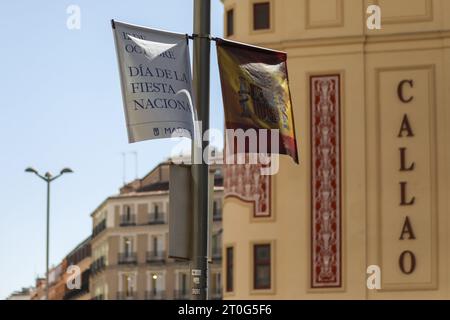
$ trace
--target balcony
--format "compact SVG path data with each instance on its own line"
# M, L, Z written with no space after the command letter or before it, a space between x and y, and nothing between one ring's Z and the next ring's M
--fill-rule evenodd
M165 213L157 212L153 212L149 214L149 219L148 224L151 225L157 225L166 224L166 217Z
M130 214L132 215L122 215L120 218L120 226L124 227L127 226L135 226L136 224L136 215L134 214Z
M106 219L104 219L94 227L93 230L92 234L92 238L94 238L104 230L106 229Z
M166 295L165 290L155 290L157 291L152 290L150 291L146 291L146 300L164 300L166 299Z
M103 256L91 263L90 268L92 276L93 275L102 271L106 268L105 257Z
M116 295L117 300L135 300L137 299L137 295L136 292L131 291L129 292L117 292L117 297Z
M190 300L190 295L189 290L185 289L186 290L174 290L174 299L177 300Z
M134 252L130 252L128 253L119 253L118 256L118 263L121 264L136 264L137 262L137 254Z
M151 251L146 253L146 261L149 263L161 263L165 262L166 256L166 255L165 251Z

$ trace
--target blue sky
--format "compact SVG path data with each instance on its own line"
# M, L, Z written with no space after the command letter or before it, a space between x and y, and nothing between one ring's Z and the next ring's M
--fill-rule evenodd
M0 300L13 291L34 284L34 278L45 273L45 183L33 175L24 173L26 166L32 166L43 173L48 170L56 174L65 166L71 167L76 173L60 178L52 184L50 262L55 265L74 247L91 233L90 213L109 195L116 193L122 184L122 152L137 151L139 156L139 176L144 175L160 161L168 157L177 141L165 140L153 140L130 145L127 141L117 64L110 22L111 18L126 22L184 33L192 33L192 0L112 0L30 1L17 0L0 2L0 29L3 33L0 55L0 169L0 189L1 211L0 234ZM212 46L211 107L211 126L223 130L223 111L215 51ZM216 36L223 35L222 6L219 0L212 0L212 33ZM81 30L70 30L66 28L67 8L71 3L81 8ZM127 180L132 180L135 175L133 155L127 157Z

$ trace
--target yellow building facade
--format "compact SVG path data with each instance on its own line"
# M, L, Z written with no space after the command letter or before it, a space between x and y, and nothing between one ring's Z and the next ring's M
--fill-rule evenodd
M225 175L225 195L223 221L223 286L225 299L450 299L450 220L449 215L450 183L450 0L223 0L226 38L288 52L289 76L301 165L296 165L289 157L281 156L279 173L270 177L251 178L250 168L228 169ZM381 9L381 29L368 29L367 20L373 12L366 13L372 4ZM252 186L258 189L259 196L243 193Z

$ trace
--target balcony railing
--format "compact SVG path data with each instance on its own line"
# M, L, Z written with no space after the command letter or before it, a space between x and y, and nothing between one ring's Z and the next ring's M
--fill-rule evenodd
M93 275L100 272L105 269L106 265L104 256L102 256L91 263L90 268L92 276Z
M190 300L190 295L189 290L185 289L187 290L174 290L174 299L177 300Z
M120 226L132 226L136 225L136 215L134 214L130 214L132 215L122 215L120 218Z
M166 294L164 290L155 290L157 291L149 290L151 291L146 291L146 300L162 300L166 299Z
M119 253L118 256L118 263L121 264L136 264L137 262L137 254L134 252L130 252L128 253Z
M159 212L151 212L153 213L149 213L149 220L148 224L152 225L165 224L166 224L166 220L165 217L166 217L165 213Z
M93 229L92 237L94 238L95 237L99 234L104 230L106 229L106 219L103 219L101 222L96 225Z
M146 253L146 260L148 263L159 262L165 262L166 256L166 255L165 251L151 251Z
M117 300L136 300L137 296L136 292L130 291L132 292L117 292Z

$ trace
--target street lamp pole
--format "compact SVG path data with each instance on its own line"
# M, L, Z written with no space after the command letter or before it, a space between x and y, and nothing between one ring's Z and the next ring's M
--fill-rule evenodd
M46 300L50 299L49 298L49 245L50 215L50 179L47 179L47 203L46 224Z
M46 224L46 293L45 297L47 301L49 297L49 247L50 213L50 186L51 182L62 176L63 174L68 173L74 173L70 168L65 168L61 170L60 174L54 177L48 172L43 176L38 173L35 169L30 167L25 170L25 172L33 173L43 180L47 183L47 201Z
M196 100L198 120L201 124L201 131L194 139L193 146L193 161L200 160L202 164L192 163L193 187L192 185L193 233L191 280L192 289L191 296L193 300L205 300L208 298L207 293L207 286L208 254L207 250L208 240L208 204L210 199L208 181L209 169L203 158L203 151L208 147L208 142L203 140L204 135L209 129L210 68L210 47L211 37L210 33L211 19L210 15L211 9L211 0L194 0L194 48L193 79L194 95Z

